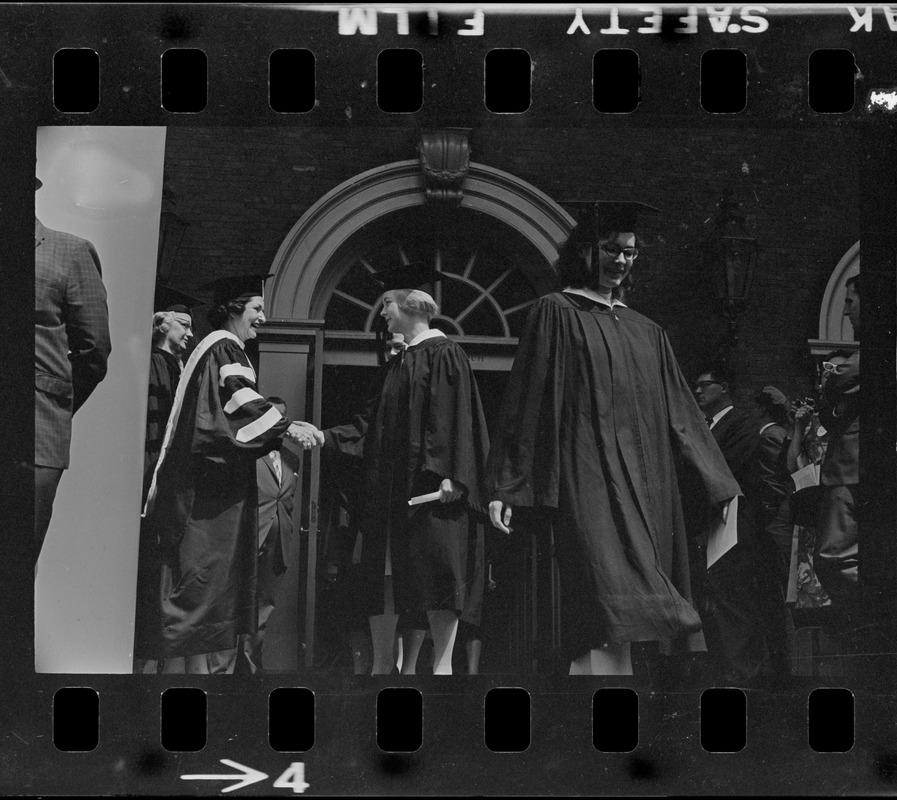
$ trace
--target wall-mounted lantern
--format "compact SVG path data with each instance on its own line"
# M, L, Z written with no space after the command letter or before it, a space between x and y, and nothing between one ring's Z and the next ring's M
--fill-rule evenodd
M758 254L758 246L755 238L749 235L745 222L745 216L740 209L740 203L736 200L732 189L726 189L717 207L717 212L714 218L714 227L704 244L705 263L709 274L714 276L719 309L729 324L729 337L726 348L726 356L737 344L737 320L745 310Z

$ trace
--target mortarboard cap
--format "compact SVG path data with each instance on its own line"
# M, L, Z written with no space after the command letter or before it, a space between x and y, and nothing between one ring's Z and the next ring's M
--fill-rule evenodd
M421 262L411 262L411 263L373 273L371 277L381 288L383 292L402 289L418 289L423 286L443 280L444 274Z
M154 294L154 311L176 311L193 317L192 308L203 305L203 301L193 296L163 284L157 283Z
M212 304L217 306L235 300L258 296L264 297L264 284L272 275L257 274L253 275L225 276L216 279L202 286L202 289L211 290L213 295Z
M562 201L561 205L567 209L579 224L587 224L590 220L605 232L610 230L632 232L639 232L654 218L662 213L658 208L637 201Z
M597 223L603 228L610 230L634 232L638 231L661 213L658 208L636 201L598 201L595 206L595 215Z

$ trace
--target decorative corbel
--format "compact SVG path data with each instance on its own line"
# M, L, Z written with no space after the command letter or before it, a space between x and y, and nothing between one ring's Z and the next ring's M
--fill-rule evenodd
M428 202L446 202L456 204L460 203L463 197L462 183L469 170L470 156L468 136L471 129L453 128L421 132L417 147L422 171L425 183L425 194Z

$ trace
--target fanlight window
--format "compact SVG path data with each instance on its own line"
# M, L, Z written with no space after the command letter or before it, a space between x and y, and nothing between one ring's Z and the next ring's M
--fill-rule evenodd
M355 259L333 292L328 305L326 315L328 329L335 330L371 332L378 327L380 289L371 276L377 270L413 261L424 261L443 274L443 279L435 284L431 291L442 312L431 324L447 334L468 337L486 337L506 339L519 336L529 308L538 295L535 288L511 259L481 247L466 249L437 246L424 259L402 248L391 248L393 252L368 253Z

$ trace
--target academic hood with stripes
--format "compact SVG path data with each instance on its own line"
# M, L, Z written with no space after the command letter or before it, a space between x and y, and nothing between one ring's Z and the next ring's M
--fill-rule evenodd
M144 531L156 543L160 577L159 601L152 613L137 614L136 657L153 658L193 655L230 648L238 634L253 632L256 624L257 491L255 461L275 447L290 423L257 392L256 375L240 340L229 332L217 330L204 339L191 356L180 381L145 512Z

